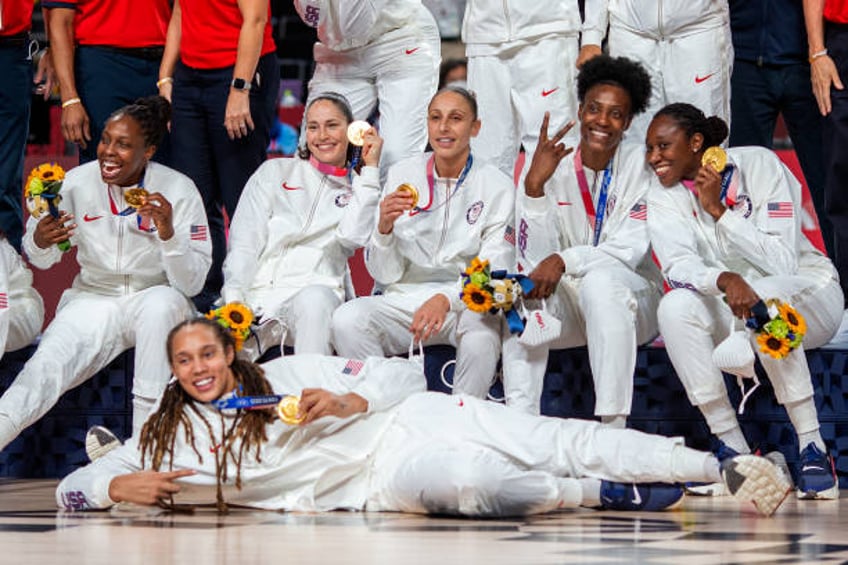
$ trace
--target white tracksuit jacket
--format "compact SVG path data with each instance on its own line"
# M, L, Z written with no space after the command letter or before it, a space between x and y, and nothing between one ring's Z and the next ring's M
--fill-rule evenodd
M268 379L277 393L299 393L302 388L317 386L338 394L353 392L368 400L368 412L343 419L327 417L297 428L276 421L266 427L268 439L261 450L261 464L248 452L242 462L242 490L234 488L236 469L230 466L223 494L228 503L273 510L314 511L341 509L447 513L475 516L514 516L579 505L583 497L579 476L628 481L699 480L675 475L671 451L702 460L704 455L687 449L677 450L678 440L627 430L611 430L589 421L534 417L477 399L422 391L425 383L420 364L404 359L369 358L363 366L342 358L299 355L274 360L264 365ZM113 477L142 470L137 435L127 443L63 479L56 491L57 505L68 510L107 508L114 504L107 494ZM196 474L179 480L182 490L175 498L175 503L215 503L215 460L209 449L220 443L217 412L206 404L197 407L213 425L215 438L208 437L205 424L188 410L201 460L178 431L173 462L166 457L161 469L193 469Z
M563 323L560 340L551 344L552 349L588 344L596 389L596 415L625 415L630 413L636 352L636 346L655 337L657 329L655 312L661 294L661 276L651 257L646 220L646 193L651 179L644 163L644 149L639 145L622 143L614 155L605 216L598 246L593 246L594 234L583 201L575 170L575 153L565 158L545 186L545 196L538 198L528 198L521 186L517 206L518 256L519 270L529 272L552 253L559 253L565 264L565 273L555 293L547 302L548 309ZM504 344L504 379L507 403L538 414L549 346L529 348L518 343L517 336L510 336ZM605 172L583 167L596 207Z
M732 71L733 51L730 33L728 0L586 0L582 45L601 45L609 24L608 45L611 56L625 56L636 60L645 66L652 79L652 92L647 111L635 117L628 132L628 138L637 143L642 143L653 115L662 107L672 102L690 102L709 115L717 115L730 124L730 76Z
M728 190L727 201L728 209L717 222L700 208L697 197L682 184L664 189L655 178L649 193L648 224L654 249L668 284L674 289L663 298L659 313L659 323L670 357L693 403L700 404L717 399L726 393L721 375L712 363L712 343L719 343L728 333L733 314L722 300L716 279L724 271L738 272L762 299L778 298L791 304L806 318L808 329L803 346L784 359L775 361L765 354L760 356L780 402L802 400L813 393L803 348L819 347L831 339L842 318L842 296L835 269L830 260L813 247L801 230L801 185L771 150L755 147L728 149L729 163L736 168Z
M225 302L242 301L254 308L259 307L264 315L278 318L294 335L297 352L330 353L330 327L332 312L345 298L344 283L348 259L356 249L365 245L371 232L380 191L378 168L364 166L361 176L355 175L352 188L346 176L338 177L321 173L306 160L291 158L267 160L250 178L241 197L230 227L227 258L224 263L224 286L222 292ZM307 288L312 288L300 297L306 301L298 308L294 297Z
M391 164L423 150L426 145L426 108L437 88L441 49L438 28L432 14L417 0L295 0L295 7L305 23L317 29L319 40L314 47L315 70L309 84L308 102L322 92L335 91L347 97L356 119L366 120L379 110L379 130L384 142L380 165L383 177Z
M61 209L73 215L77 226L70 242L76 249L80 270L71 287L63 293L55 318L47 328L36 352L0 400L0 449L25 427L41 417L59 398L64 391L89 378L124 350L135 346L134 397L134 427L140 426L152 402L164 388L169 370L164 338L173 326L195 313L188 298L201 289L211 262L211 246L203 204L194 183L186 176L152 161L147 166L143 185L149 192L161 192L173 207L174 236L166 241L160 240L157 232L144 229L139 224L139 216L126 205L121 187L109 187L102 181L97 161L69 170L63 183ZM30 217L22 245L34 266L45 269L62 259L62 253L55 245L42 250L32 240L37 220Z
M455 191L457 179L441 179L434 171L434 188L431 202L426 174L430 153L408 158L390 168L383 192L384 197L403 183L410 183L419 190L419 207L429 210L402 214L396 221L392 233L384 235L375 230L366 248L366 266L384 295L358 298L343 305L334 313L333 332L337 353L356 358L404 353L408 350L412 336L409 329L414 314L424 302L438 293L448 296L453 311L449 313L440 332L429 339L426 344L449 343L457 346L457 362L454 380L454 391L484 396L489 389L500 352L500 317L486 313L481 315L466 310L460 299L460 275L475 256L489 260L493 269L512 269L514 262L514 189L511 180L493 166L475 158L462 185Z
M32 343L39 332L43 323L44 311L42 298L32 285L32 274L20 256L4 237L0 237L0 359L5 351L14 351Z
M578 105L576 95L576 63L581 23L577 0L469 0L466 5L462 34L468 60L468 86L476 93L482 125L479 135L471 141L476 155L492 162L511 177L521 143L529 156L535 151L539 131L545 111L550 113L551 134L576 117ZM573 129L565 138L567 145L576 145L579 136Z

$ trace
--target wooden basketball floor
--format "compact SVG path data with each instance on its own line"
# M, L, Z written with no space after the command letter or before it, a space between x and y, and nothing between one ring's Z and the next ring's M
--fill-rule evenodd
M396 564L459 565L484 564L535 565L572 563L593 564L626 563L702 565L723 563L822 564L848 563L848 502L838 501L819 502L788 500L773 518L761 518L750 508L741 508L730 498L687 497L680 509L662 513L639 513L575 510L517 520L465 520L401 514L336 512L323 514L281 513L235 509L224 517L204 508L191 515L165 513L156 509L120 508L108 512L58 513L53 497L56 480L0 480L0 564L94 564L131 565L139 563L207 565L235 563L292 564Z

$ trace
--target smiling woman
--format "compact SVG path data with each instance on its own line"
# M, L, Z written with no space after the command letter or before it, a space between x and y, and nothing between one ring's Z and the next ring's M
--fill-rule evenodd
M169 104L161 97L149 97L120 109L108 119L98 149L98 159L69 171L63 181L61 209L57 219L46 213L40 220L29 218L23 246L33 266L46 270L63 256L55 244L68 239L76 247L80 273L69 290L64 293L54 320L46 330L38 349L0 400L0 449L48 410L64 391L96 373L126 348L136 347L133 395L133 430L139 430L154 400L164 387L168 364L164 354L163 337L169 328L193 313L188 297L199 291L211 261L204 210L196 188L186 176L149 160L167 126ZM143 188L146 194L133 206L128 195Z

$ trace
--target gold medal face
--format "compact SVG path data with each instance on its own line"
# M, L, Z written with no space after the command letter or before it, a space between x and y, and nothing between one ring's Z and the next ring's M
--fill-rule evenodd
M149 193L144 188L134 188L124 191L124 199L128 205L134 208L140 208L145 202L145 200Z
M707 149L702 156L702 165L707 166L711 166L716 172L721 173L724 171L727 163L727 153L720 147L714 146Z
M277 415L283 422L289 425L298 425L303 421L303 417L298 418L299 406L299 397L292 395L287 395L277 404Z
M358 120L349 124L347 131L347 136L350 143L356 146L364 146L364 135L372 126L366 121Z
M419 197L419 193L416 187L408 183L403 183L397 187L396 192L403 192L408 193L412 196L413 200L412 204L412 208L414 208L418 205Z

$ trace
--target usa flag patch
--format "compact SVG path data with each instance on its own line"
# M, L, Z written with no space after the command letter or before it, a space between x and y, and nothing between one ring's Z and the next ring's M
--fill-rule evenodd
M364 362L359 360L353 359L349 359L341 373L354 376L358 374L364 365Z
M196 241L206 241L208 236L208 229L206 225L191 225L190 230L190 239Z
M504 235L504 240L508 242L510 245L515 246L516 242L516 237L514 228L511 226L507 226Z
M8 308L8 297L7 293L0 293L0 309L4 309Z
M792 218L794 215L794 210L792 202L786 201L780 202L772 202L768 203L767 208L768 218Z
M647 217L647 205L640 203L636 203L631 209L628 216L632 219L643 221L646 221Z

